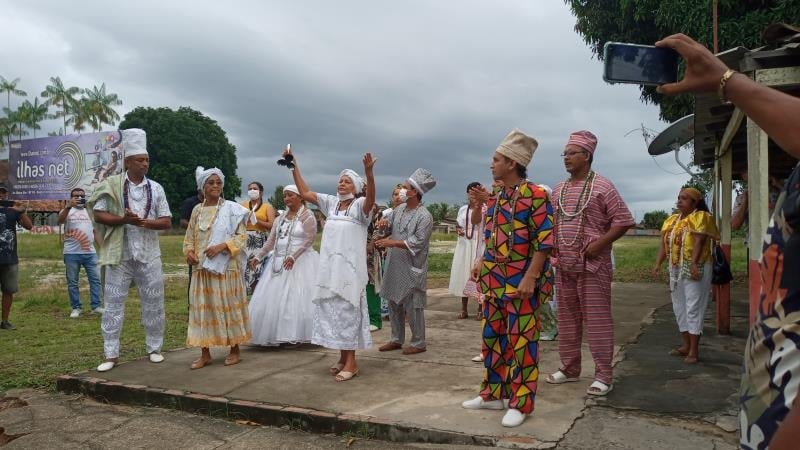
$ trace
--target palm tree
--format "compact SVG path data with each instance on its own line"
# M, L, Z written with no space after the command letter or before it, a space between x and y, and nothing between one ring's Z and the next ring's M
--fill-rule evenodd
M58 111L53 117L55 118L62 117L64 126L63 131L66 135L67 125L67 120L70 110L76 102L75 96L79 94L82 90L77 87L72 87L66 88L59 77L50 77L51 84L46 87L41 96L48 99L46 103L49 106L61 107L61 111Z
M10 135L9 125L9 121L7 117L0 117L0 149L2 149L6 146L5 141L6 137Z
M7 115L10 119L11 114L10 97L12 94L18 96L27 96L26 92L22 90L17 88L17 86L20 82L20 78L17 78L11 81L9 81L2 76L0 76L0 93L7 92ZM8 144L10 148L10 134L8 137Z
M21 141L22 137L28 135L28 133L24 128L24 124L27 120L28 112L23 103L18 109L13 111L6 107L2 108L7 117L8 123L8 129L9 149L10 147L10 140L11 136L18 136Z
M71 116L65 121L65 125L68 125L72 126L73 130L79 133L86 129L86 125L90 120L90 114L86 98L82 97L74 102L74 103L71 107Z
M102 124L105 123L113 126L120 117L116 111L111 106L122 105L122 102L115 93L107 94L105 83L102 83L101 87L93 86L93 88L84 90L85 97L90 119L89 122L94 130L102 131Z
M48 108L46 103L39 103L39 98L35 96L33 104L26 100L21 107L25 110L24 119L24 125L33 130L33 137L36 138L36 130L41 129L39 123L52 117L49 113Z

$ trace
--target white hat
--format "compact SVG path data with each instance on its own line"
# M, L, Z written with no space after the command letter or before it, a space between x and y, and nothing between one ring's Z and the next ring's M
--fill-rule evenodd
M419 193L424 194L434 188L436 184L436 181L433 177L430 171L422 168L418 168L408 179L408 181Z
M122 140L122 144L125 158L132 156L142 155L146 155L148 154L146 146L146 134L144 130L140 129L128 129L126 130L121 130Z

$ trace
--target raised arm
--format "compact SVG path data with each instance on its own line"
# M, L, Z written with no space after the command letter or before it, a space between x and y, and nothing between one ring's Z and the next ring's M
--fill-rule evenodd
M373 171L374 164L378 160L372 157L371 153L367 152L363 158L363 162L366 180L366 197L363 206L363 210L364 214L369 214L373 209L375 202L376 189L375 188L375 181Z
M737 73L729 78L723 89L725 97L739 108L760 127L784 150L796 158L800 159L800 129L797 125L797 118L800 114L800 98L795 97L757 83L744 74ZM656 46L673 48L686 60L685 76L680 82L663 85L658 88L659 92L669 95L688 93L717 92L728 67L705 47L687 36L680 34L675 34L657 42Z
M316 192L311 191L301 174L297 159L290 149L285 149L282 156L292 155L294 158L294 169L292 169L292 174L294 182L304 200L311 202L317 205L317 196Z

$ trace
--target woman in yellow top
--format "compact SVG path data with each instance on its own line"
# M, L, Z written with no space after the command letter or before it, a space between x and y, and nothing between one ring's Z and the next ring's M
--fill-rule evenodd
M242 205L250 210L251 214L247 223L247 241L245 249L247 260L263 247L266 242L276 217L276 212L272 205L268 202L263 202L263 197L264 189L262 183L254 181L248 184L248 200L243 202ZM247 289L247 296L251 295L257 284L261 274L262 266L258 265L254 268L248 265L245 269L245 281Z
M660 250L652 273L656 278L664 260L669 259L669 284L674 311L682 337L682 344L669 353L674 356L683 356L686 363L696 363L699 357L698 350L699 338L702 333L704 316L711 288L712 271L711 262L711 252L713 241L719 239L718 230L700 191L694 188L686 187L679 192L677 204L678 212L666 219L661 230L662 239Z

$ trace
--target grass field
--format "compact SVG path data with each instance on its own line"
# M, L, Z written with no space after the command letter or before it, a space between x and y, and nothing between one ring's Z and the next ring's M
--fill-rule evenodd
M98 316L88 313L75 320L68 318L70 310L65 284L61 244L57 236L19 234L20 273L20 291L16 294L10 320L18 327L15 331L0 330L0 393L10 388L25 387L54 388L54 378L61 374L83 370L96 366L103 358ZM187 307L187 280L185 263L181 255L182 235L169 235L161 237L161 244L166 281L165 286L165 303L167 319L164 349L183 347L186 335ZM650 274L658 244L658 239L642 237L626 237L615 245L617 264L615 278L619 281L652 281ZM125 360L144 356L144 337L140 319L140 304L135 293L128 302L121 344L121 358ZM453 253L430 253L429 260L429 287L446 287ZM733 269L739 280L745 271L744 251L740 241L733 249ZM82 273L82 298L85 306L88 302L88 294L84 276ZM454 241L454 235L435 235L433 239L441 241Z

